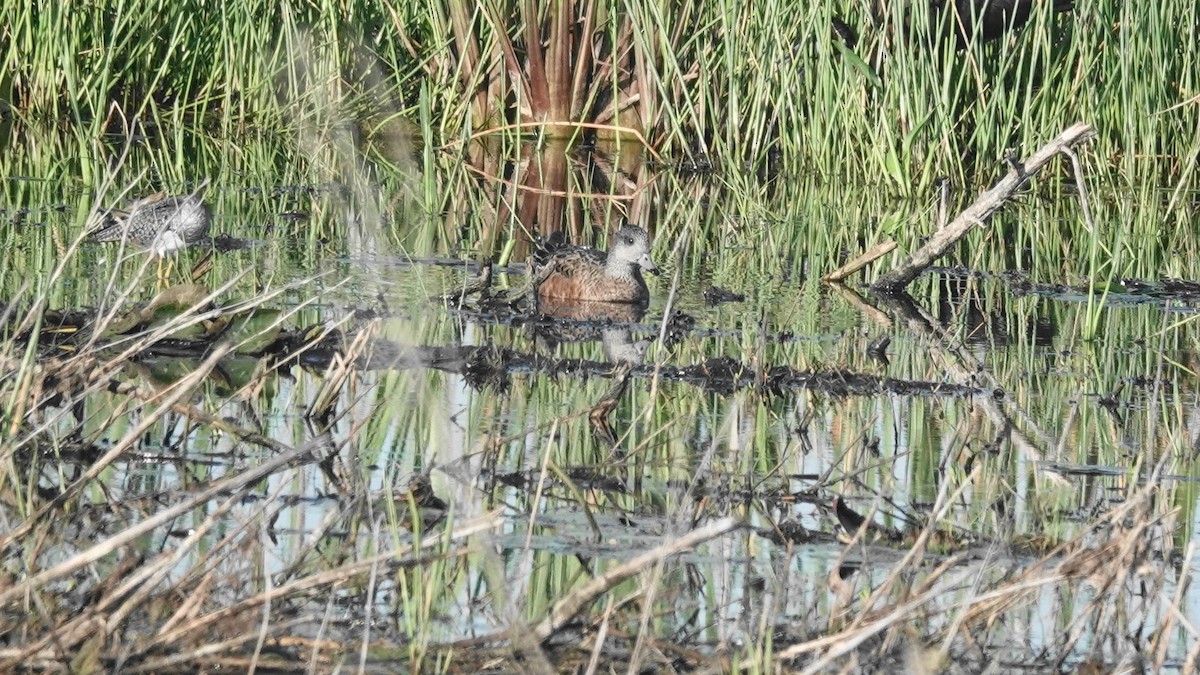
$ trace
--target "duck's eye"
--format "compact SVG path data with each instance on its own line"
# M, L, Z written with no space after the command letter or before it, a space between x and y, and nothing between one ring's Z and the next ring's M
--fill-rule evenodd
M627 236L623 238L623 243L626 245L632 245L634 244L634 240L631 236Z

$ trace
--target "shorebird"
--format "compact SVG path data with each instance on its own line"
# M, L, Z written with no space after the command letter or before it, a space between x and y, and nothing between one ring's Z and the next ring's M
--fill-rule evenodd
M208 184L207 179L190 194L167 196L163 191L134 202L127 210L110 210L104 217L104 221L90 236L91 240L98 242L127 241L142 248L159 259L159 280L164 277L161 266L163 258L188 246L209 241L208 235L211 221L211 211L204 202L201 194Z

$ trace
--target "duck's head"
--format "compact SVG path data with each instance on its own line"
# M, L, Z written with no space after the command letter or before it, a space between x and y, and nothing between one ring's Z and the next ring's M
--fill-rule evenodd
M648 233L642 227L632 224L627 224L620 228L610 246L608 253L608 261L610 265L615 263L622 266L636 266L647 273L658 275L659 270L650 257L651 244Z

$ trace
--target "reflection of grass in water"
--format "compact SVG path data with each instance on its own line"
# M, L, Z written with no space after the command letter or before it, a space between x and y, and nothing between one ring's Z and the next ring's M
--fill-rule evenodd
M1054 486L1010 443L987 449L1004 431L965 399L828 398L817 392L722 397L667 382L651 393L647 376L635 377L613 417L628 456L620 460L590 434L584 414L609 383L517 373L507 394L464 390L443 372L412 370L375 376L350 373L339 398L332 445L320 453L340 458L344 483L325 484L352 502L327 524L333 532L357 532L351 543L296 552L294 580L339 569L334 550L356 562L373 551L377 541L404 542L407 535L389 525L407 520L407 506L380 499L383 493L399 499L409 473L465 455L494 458L499 468L548 475L540 500L532 492L484 485L484 491L434 472L435 486L453 505L457 522L503 503L517 512L574 510L581 497L600 518L621 510L635 520L696 513L702 518L730 512L764 522L767 514L793 508L770 500L768 487L792 491L814 484L784 477L832 467L827 489L851 496L861 508L877 494L892 495L911 517L910 501L934 500L938 486L971 491L936 523L999 541L1047 536L1049 545L1082 529L1062 514L1088 502L1089 493ZM664 205L669 212L701 214L704 221L665 220L664 242L674 229L720 228L715 251L695 246L682 258L688 275L700 272L750 296L747 302L702 315L700 326L722 328L722 335L685 339L668 362L694 364L712 356L791 368L871 370L864 348L876 332L895 332L889 376L905 379L945 379L944 356L915 334L879 326L860 336L854 311L798 277L800 269L827 269L850 234L800 225L838 218L838 207L791 203L800 190L772 199L741 195L737 203L699 211L688 194ZM1105 335L1099 344L1077 339L1084 306L1011 295L995 285L971 282L972 295L947 297L951 348L975 329L968 301L981 305L1011 337L1010 347L983 353L989 370L1006 394L1063 443L1055 460L1127 467L1132 448L1156 449L1170 456L1185 442L1167 431L1185 428L1188 381L1181 367L1164 360L1166 388L1134 390L1128 421L1119 427L1080 394L1113 391L1116 382L1159 372L1157 354L1186 349L1195 341L1191 324L1172 329L1142 350L1135 343L1161 331L1161 308L1144 305L1108 310ZM521 580L508 596L530 621L607 563L594 560L589 568L551 548L534 548L527 558L511 551L498 561L426 562L396 573L413 659L426 655L438 619L458 614L463 593L480 603L498 602L485 587ZM389 303L405 318L386 320L380 334L403 343L442 344L455 342L459 327L399 286ZM299 385L278 396L247 394L247 403L258 413L301 410L317 400L326 380L301 372ZM667 588L688 590L684 596L660 592L653 607L674 611L697 593L720 599L728 591L719 575L703 576L700 587L687 587L687 566L669 566ZM559 473L582 465L625 481L628 493L565 489L554 479ZM314 430L292 412L270 437L299 447ZM215 550L242 579L253 579L254 556L232 548L237 539ZM752 220L730 218L749 205L756 213L799 225L775 239ZM490 325L485 341L527 350L528 338L518 329ZM1053 349L1035 344L1031 327L1049 315L1059 330ZM819 612L829 612L832 599L808 586L794 590ZM297 326L336 317L336 305L295 318ZM946 290L931 281L916 290L936 307ZM477 584L479 568L498 565L506 574L491 584ZM214 439L237 437L213 419L198 422ZM648 585L625 580L612 597L629 597ZM867 195L858 210L842 218L847 227L873 208ZM615 620L625 626L637 625L637 610L626 608ZM681 626L707 625L718 620L712 609ZM200 570L177 586L199 594ZM359 570L355 598L369 589L369 572ZM269 500L256 508L264 521L281 506ZM806 561L812 577L825 578L830 567ZM570 346L565 353L595 358L595 348ZM176 633L183 646L210 624L196 623L195 633ZM372 513L383 512L390 520L377 536ZM1010 252L999 251L984 265L1001 268ZM27 490L18 497L29 512L39 499ZM12 400L19 377L6 379L5 400ZM653 325L661 315L661 296L644 323ZM113 407L134 408L141 399L124 396ZM762 548L757 539L737 539L734 547ZM16 466L7 473L10 484L29 473ZM785 330L802 338L791 342L771 339ZM18 359L21 345L9 342L5 354ZM534 528L535 535L563 536L561 530ZM40 256L55 259L49 235ZM47 297L74 297L53 285ZM129 571L102 567L116 581ZM88 269L74 258L67 258L67 269ZM281 615L270 630L288 631ZM867 447L869 437L880 438L878 452ZM904 597L895 589L886 596L896 604ZM776 250L795 251L796 259L784 259ZM698 475L706 484L685 490ZM829 520L807 523L829 530ZM926 571L913 560L915 578ZM201 397L201 407L221 403ZM1153 408L1156 416L1132 413Z
M415 370L383 375L375 387L371 377L350 374L334 433L316 454L337 457L346 506L329 526L358 534L349 542L297 552L289 577L275 580L279 602L309 586L323 594L333 580L346 579L353 605L366 608L368 591L396 582L401 635L410 635L408 659L433 658L437 618L457 615L466 592L477 602L514 603L532 624L585 579L612 566L597 557L585 568L574 558L537 543L527 559L514 551L511 559L432 557L385 574L366 557L383 547L401 547L408 537L399 530L375 525L374 509L396 524L407 519L407 504L401 503L403 470L383 470L392 499L382 501L368 464L387 465L398 457L413 470L454 458L456 452L495 454L500 468L531 469L535 479L547 461L563 469L591 465L631 486L627 494L564 489L552 468L536 503L533 490L495 489L481 495L475 488L438 478L437 489L464 497L451 500L455 523L500 503L520 514L534 508L548 515L575 508L581 495L608 528L619 528L610 515L617 509L635 522L661 518L669 531L685 532L689 520L731 512L762 523L775 507L761 509L770 486L793 490L813 482L790 482L783 477L804 472L804 453L836 458L827 488L853 497L860 508L875 494L902 496L939 501L951 509L936 521L938 530L956 525L958 534L1002 540L1050 535L1049 546L1087 528L1063 521L1059 507L1079 498L1019 468L1025 459L1009 445L993 456L981 447L1001 431L972 412L972 401L957 399L904 400L880 406L881 399L824 400L817 392L762 397L749 391L726 398L667 383L651 394L645 377L636 378L615 416L629 455L616 459L592 436L582 415L607 383L516 374L508 394L469 393L464 400L448 399L450 375ZM882 567L874 577L876 603L844 603L862 624L807 621L811 629L843 631L844 643L913 623L938 636L946 624L929 616L954 616L944 597L978 597L960 611L977 640L987 637L977 622L1002 609L1008 618L1032 610L995 604L996 597L1032 601L998 580L957 566L938 581L925 575L942 560L940 553L916 554L902 566ZM862 339L786 342L760 339L759 322L741 320L729 336L683 342L672 359L680 363L719 353L741 361L818 368L868 369ZM698 569L669 564L662 582L625 580L612 591L617 599L656 590L655 611L677 611L699 593L711 598L713 608L677 625L684 630L717 622L729 588L707 563ZM1016 383L1045 356L1018 327L1029 320L1018 311L1008 321L1016 345L991 369L1017 401L1034 392L1038 405L1067 405L1087 376L1025 392ZM216 611L232 612L250 623L263 609L250 587L231 610L205 589L200 568L170 583L209 608L161 638L185 653L201 634L211 644ZM1106 571L1088 567L1085 546L1077 553L1015 568L1021 588L1036 589L1061 574L1089 575L1097 583ZM800 335L827 335L843 329L829 318L818 295L800 294L786 315L788 328ZM928 347L901 333L893 348L894 377L936 377L940 370ZM398 341L437 344L453 340L454 323L417 318L388 322L380 333ZM245 551L268 539L243 533L209 553L225 560L222 574L253 570L255 555ZM1103 420L1077 422L1077 462L1098 442L1121 452L1121 439L1102 435L1089 444L1085 432L1104 431ZM833 599L813 589L785 587L827 612ZM486 590L473 581L476 565L501 565ZM1144 541L1136 520L1110 539L1117 544ZM636 626L638 609L616 604L615 625ZM1126 601L1114 590L1104 601L1080 611L1108 611ZM767 545L759 540L736 537L731 553ZM1145 331L1146 325L1113 320L1113 333ZM522 580L502 600L490 587L505 580ZM882 435L879 454L859 448L861 438ZM1027 496L997 512L988 507L1015 492ZM263 523L283 505L266 499L259 510ZM904 452L909 473L897 474L889 459ZM809 449L792 433L804 416ZM849 597L867 574L860 574L837 597ZM103 568L120 580L133 572L122 567ZM1037 420L1062 418L1046 408L1037 408ZM744 654L750 660L771 659L771 650ZM533 533L553 537L571 534L534 527ZM288 631L283 614L268 629ZM1126 433L1150 434L1139 420ZM229 643L235 653L251 649L251 643ZM967 579L974 584L973 596L960 595ZM901 585L882 585L881 575L892 575ZM1025 509L1015 520L1006 514L1022 503ZM1119 561L1128 554L1115 550L1103 554ZM967 503L949 497L969 489ZM707 483L687 491L697 476ZM935 472L939 489L928 491Z

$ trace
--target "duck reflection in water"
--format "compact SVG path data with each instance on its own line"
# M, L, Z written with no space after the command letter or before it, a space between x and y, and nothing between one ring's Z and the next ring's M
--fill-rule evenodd
M631 327L643 318L649 299L649 290L642 273L659 274L650 256L651 243L647 231L636 225L624 225L617 232L607 253L585 246L567 245L558 231L541 243L528 261L531 297L541 319L535 324L534 337L539 347L552 349L563 342L601 341L606 361L615 364L639 365L643 360L650 340L634 340Z
M641 365L652 341L651 339L644 339L634 340L630 328L626 326L616 326L602 329L601 336L602 347L606 360L615 365L625 365L634 366Z
M554 352L560 344L600 341L606 362L616 365L641 365L652 340L648 339L634 339L633 328L646 314L645 307L635 304L585 302L571 305L543 303L539 305L539 319L530 324L533 339L540 351Z

